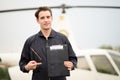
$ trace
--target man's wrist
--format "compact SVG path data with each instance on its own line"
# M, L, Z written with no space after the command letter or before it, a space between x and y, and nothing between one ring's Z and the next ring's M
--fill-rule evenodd
M24 68L26 71L29 71L29 69L27 65L25 65Z

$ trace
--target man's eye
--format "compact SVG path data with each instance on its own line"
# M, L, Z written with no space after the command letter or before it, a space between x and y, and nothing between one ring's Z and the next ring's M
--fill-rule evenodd
M47 16L48 20L50 17L51 16Z

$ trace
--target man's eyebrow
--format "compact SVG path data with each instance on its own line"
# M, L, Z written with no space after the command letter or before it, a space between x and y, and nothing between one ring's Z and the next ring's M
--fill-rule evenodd
M45 17L43 16L39 18L43 19Z

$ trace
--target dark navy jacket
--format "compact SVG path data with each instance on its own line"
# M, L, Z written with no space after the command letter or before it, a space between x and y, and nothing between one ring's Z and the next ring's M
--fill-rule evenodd
M56 45L60 45L67 44L68 46L68 50L69 60L73 62L71 63L73 63L75 67L77 63L77 59L75 54L73 50L69 41L66 36L53 30L52 30L50 35L47 40L43 35L41 31L38 33L28 38L25 43L22 51L21 57L19 63L19 64L21 71L26 72L30 72L26 70L25 71L25 66L29 61L34 60L38 62L42 62L43 63L34 70L33 69L33 73L32 80L67 80L65 78L65 76L61 77L51 78L51 79L48 77L47 62L46 55L47 57L46 50L46 46ZM36 53L41 57L41 61L36 55L33 55L33 51L30 49L33 48Z

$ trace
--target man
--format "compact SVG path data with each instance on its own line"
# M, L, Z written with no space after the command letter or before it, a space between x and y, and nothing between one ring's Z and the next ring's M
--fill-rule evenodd
M68 47L68 54L69 59L68 61L64 61L63 65L69 69L67 70L71 70L75 68L73 67L75 67L77 63L77 59L75 54L72 48L70 43L66 37L66 36L53 30L51 27L53 18L52 16L52 12L50 8L48 7L41 7L36 11L35 15L37 22L40 26L40 32L39 32L36 34L28 38L25 43L22 51L21 58L19 62L20 69L24 72L30 72L28 71L33 70L32 80L66 80L66 76L50 77L48 75L48 68L47 57L46 59L47 55L46 46L59 45L61 44L62 45L66 44ZM34 53L35 55L32 54Z

